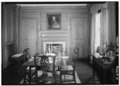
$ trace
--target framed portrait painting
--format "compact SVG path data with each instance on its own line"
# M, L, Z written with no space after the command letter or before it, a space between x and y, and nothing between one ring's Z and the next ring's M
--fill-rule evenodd
M48 28L50 30L59 30L61 27L61 14L47 14L47 18Z

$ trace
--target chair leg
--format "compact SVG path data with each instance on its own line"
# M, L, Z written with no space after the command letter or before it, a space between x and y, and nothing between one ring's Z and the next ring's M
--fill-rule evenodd
M75 85L76 83L75 72L74 75L73 74Z
M60 85L62 82L61 83L62 80L62 76L60 71Z
M24 80L23 84L26 84L26 75L27 75L27 73L25 69ZM26 68L25 68L26 69Z
M56 81L57 78L56 75L56 71L53 72L54 83L56 84L57 79Z
M24 76L24 80L23 84L26 84L26 75Z
M29 78L29 84L31 84L31 66L29 69L29 76L28 74Z

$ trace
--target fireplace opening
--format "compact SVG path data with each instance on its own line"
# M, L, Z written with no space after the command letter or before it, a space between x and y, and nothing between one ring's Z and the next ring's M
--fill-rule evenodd
M44 42L43 45L44 49L43 47L44 53L44 54L49 53L54 53L58 56L61 55L65 55L65 42Z

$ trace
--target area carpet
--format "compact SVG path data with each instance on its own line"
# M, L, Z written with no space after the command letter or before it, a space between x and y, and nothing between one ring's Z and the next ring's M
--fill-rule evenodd
M48 77L48 80L47 78L48 82L47 80L46 83L43 84L55 84L53 83L52 74L51 73L47 73ZM75 72L76 84L81 84L81 82L78 76L77 72ZM60 84L60 77L59 80L56 80L56 84ZM22 79L19 84L24 84L24 79ZM71 76L67 76L67 79L71 79L73 77ZM38 73L39 77L42 73L40 70ZM69 82L66 84L73 83L74 85L74 82L72 81L70 82ZM34 82L30 83L33 84L37 84ZM30 84L28 82L25 84ZM27 75L26 77L28 77ZM34 77L34 76L33 75L33 77Z

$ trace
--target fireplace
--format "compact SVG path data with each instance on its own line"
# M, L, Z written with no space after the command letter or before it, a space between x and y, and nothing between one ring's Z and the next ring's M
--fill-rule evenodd
M43 50L44 54L49 53L54 53L58 55L58 54L61 55L59 54L64 55L65 55L65 42L43 42Z

